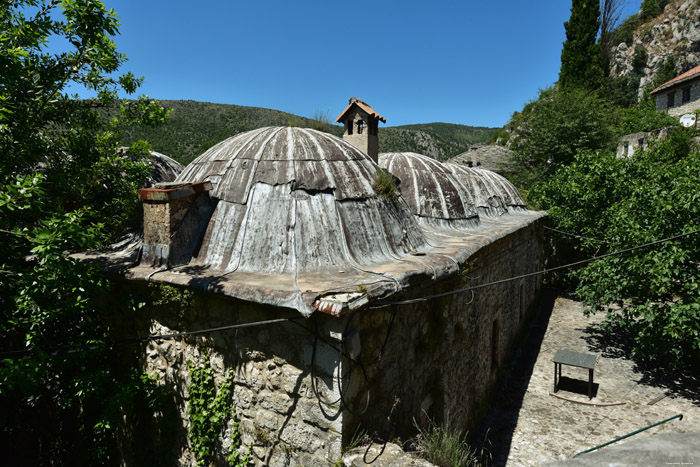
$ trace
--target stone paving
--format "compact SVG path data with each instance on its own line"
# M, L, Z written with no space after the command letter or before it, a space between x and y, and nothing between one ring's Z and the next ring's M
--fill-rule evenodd
M626 357L626 345L603 332L598 325L603 319L602 315L585 317L581 303L555 296L552 291L546 291L541 308L531 325L525 343L514 357L509 372L478 438L482 438L487 429L494 465L532 466L569 458L575 454L680 413L684 416L629 438L638 439L658 433L681 432L700 432L700 390L697 378L689 376L671 376L660 371L642 370ZM564 366L562 372L563 380L557 395L583 403L572 402L550 395L553 390L554 367L552 360L557 348L598 355L595 373L594 399L588 400L588 370ZM613 406L591 405L616 402L623 404Z

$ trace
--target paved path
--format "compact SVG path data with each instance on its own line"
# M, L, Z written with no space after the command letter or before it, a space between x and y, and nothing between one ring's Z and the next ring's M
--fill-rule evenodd
M555 296L552 292L546 292L541 310L532 323L525 344L514 358L509 373L480 435L487 429L495 466L532 466L569 458L577 453L680 413L684 414L683 421L675 420L632 437L636 439L662 432L700 432L700 385L697 379L689 376L671 376L659 371L642 371L626 358L627 350L625 344L601 331L598 325L603 319L602 314L585 318L581 303ZM624 402L616 406L600 406L579 404L552 396L553 384L553 357L558 348L599 355L595 372L594 403ZM588 403L588 370L564 366L561 374L565 377L557 395Z

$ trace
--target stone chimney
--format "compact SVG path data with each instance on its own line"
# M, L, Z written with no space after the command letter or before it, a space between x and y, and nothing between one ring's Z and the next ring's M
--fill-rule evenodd
M154 267L171 266L189 261L198 243L200 232L210 217L215 205L210 198L208 191L212 189L211 181L190 183L172 182L159 183L152 187L138 190L139 199L143 202L144 214L144 236L141 263Z
M376 162L378 162L378 126L379 120L386 124L386 120L371 107L363 101L353 96L349 101L349 104L343 112L336 118L336 122L344 124L345 129L343 139L371 157Z

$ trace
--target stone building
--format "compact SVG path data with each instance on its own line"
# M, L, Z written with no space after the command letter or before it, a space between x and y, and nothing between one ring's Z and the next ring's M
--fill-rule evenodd
M700 66L697 66L678 76L672 79L651 91L650 95L655 97L657 110L668 112L671 116L681 116L685 114L691 114L698 109L700 109Z
M538 275L519 277L542 269L542 213L529 211L510 184L486 171L444 165L420 155L382 155L378 161L396 175L397 193L374 189L379 165L356 146L326 133L306 128L261 128L218 143L188 165L175 182L138 191L144 205L144 234L107 251L80 254L83 259L97 263L116 276L114 294L141 288L148 283L168 284L194 293L179 309L151 305L120 319L114 330L129 337L185 333L214 328L224 328L208 333L162 338L134 350L132 355L172 393L179 411L174 461L188 466L196 463L187 443L190 365L212 367L219 385L228 375L234 379L233 399L239 424L230 419L220 439L218 456L223 459L237 429L244 449L250 445L256 465L284 465L325 466L336 461L359 428L381 440L414 435L414 423L449 420L451 427L467 428L476 421L498 376L498 369L524 327L526 312L535 304L541 283ZM358 99L344 112L355 136L359 117L374 136L380 116Z
M468 167L477 167L501 174L509 172L513 170L511 167L512 152L506 147L494 144L479 143L470 146L468 150L449 159L448 162L467 166Z

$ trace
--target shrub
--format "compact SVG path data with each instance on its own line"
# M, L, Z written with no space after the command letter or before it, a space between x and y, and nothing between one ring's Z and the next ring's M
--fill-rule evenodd
M481 466L486 464L486 454L483 449L479 450L471 447L467 441L467 432L451 428L448 421L439 426L429 419L427 425L424 429L418 428L419 433L416 439L417 449L424 458L439 467Z
M373 187L377 195L393 200L397 198L398 194L398 190L396 178L391 173L384 169L378 168L375 177Z

